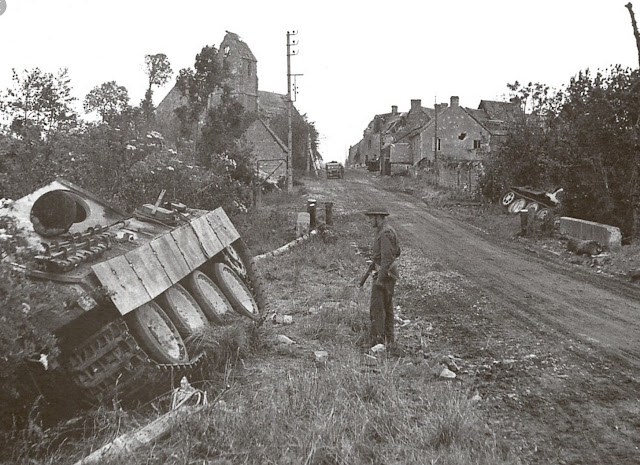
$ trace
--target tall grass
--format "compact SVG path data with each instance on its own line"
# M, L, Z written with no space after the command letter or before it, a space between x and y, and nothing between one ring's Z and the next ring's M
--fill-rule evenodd
M434 383L425 375L412 371L412 379L406 379L403 366L390 362L375 371L368 371L354 358L342 361L338 369L317 370L291 368L275 383L233 387L222 400L175 427L167 441L129 457L128 463L168 463L299 464L359 464L382 463L420 464L429 463L466 464L497 464L516 463L514 459L503 457L492 442L487 442L487 433L465 393L454 385Z

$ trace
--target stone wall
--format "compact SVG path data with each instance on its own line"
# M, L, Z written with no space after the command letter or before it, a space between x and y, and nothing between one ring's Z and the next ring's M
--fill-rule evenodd
M581 240L595 241L606 249L614 251L620 249L622 236L619 228L612 226L584 220L568 217L560 217L560 233Z

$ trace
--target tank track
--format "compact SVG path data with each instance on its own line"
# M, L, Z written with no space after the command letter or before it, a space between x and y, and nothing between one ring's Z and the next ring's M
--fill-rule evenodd
M128 399L134 397L141 390L148 390L150 383L188 374L203 358L202 353L188 363L168 365L157 363L149 358L136 342L122 319L116 319L103 326L100 330L74 348L67 361L74 381L87 399L92 402L103 402L109 399Z
M263 276L258 269L257 265L250 252L249 248L246 244L243 239L239 239L232 244L243 261L247 270L247 275L245 282L252 292L261 314L259 320L262 321L273 310L271 300L268 294L266 284Z

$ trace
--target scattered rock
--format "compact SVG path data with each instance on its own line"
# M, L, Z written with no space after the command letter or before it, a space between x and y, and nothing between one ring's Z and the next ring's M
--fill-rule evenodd
M293 320L291 315L286 315L274 314L272 320L274 324L292 324Z
M290 345L295 344L295 341L284 335L278 335L276 339L278 343L286 345Z
M456 363L455 362L454 357L450 355L449 355L442 357L441 363L447 367L447 368L453 372L459 372L460 370Z
M470 402L475 403L476 403L482 400L482 397L477 393L476 392L472 398L471 396Z
M314 356L316 363L324 364L328 361L328 357L329 355L327 351L314 351Z
M384 352L385 350L385 345L383 344L378 344L370 348L370 352L375 354L377 353Z
M567 245L567 249L572 252L578 255L588 255L592 256L601 254L603 250L601 245L595 241L588 241L570 238Z
M640 282L640 269L633 269L628 272L628 275L632 282Z
M439 377L444 378L451 379L456 378L457 375L446 367L444 367L440 372Z

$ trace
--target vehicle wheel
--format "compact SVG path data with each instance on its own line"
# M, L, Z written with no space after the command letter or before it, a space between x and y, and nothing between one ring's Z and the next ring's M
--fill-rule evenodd
M260 313L266 313L270 307L270 300L267 294L263 276L262 275L252 257L251 251L243 240L239 239L233 244L240 257L247 268L247 278L245 282L250 289L259 309Z
M214 280L227 298L233 309L240 314L255 320L258 320L259 309L257 304L252 295L251 291L242 280L229 266L224 263L214 263L211 268Z
M536 215L536 218L541 221L545 221L550 217L551 213L551 209L547 208L543 208L538 211Z
M209 321L199 306L196 301L182 285L176 284L171 287L158 297L157 301L169 317L174 323L181 335L186 338L201 330L209 325Z
M246 281L248 272L245 264L238 252L234 247L234 246L230 244L222 251L225 263L232 268L234 272L239 275L242 279Z
M539 209L539 204L536 202L532 202L528 204L527 204L525 208L527 210L528 210L533 207L534 208L534 212L537 212Z
M502 197L501 199L501 203L503 207L507 207L508 206L515 200L516 196L515 192L511 191L507 191Z
M186 280L186 286L189 291L209 320L215 324L222 325L234 314L233 309L231 305L219 287L202 271L196 270L189 275Z
M152 359L161 364L174 364L187 362L189 358L186 346L176 327L167 315L156 302L150 301L124 316L125 321L134 337L138 343Z
M508 207L508 211L513 214L515 214L522 210L526 204L526 200L525 199L519 198L512 202Z

